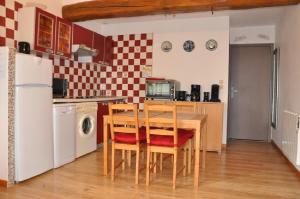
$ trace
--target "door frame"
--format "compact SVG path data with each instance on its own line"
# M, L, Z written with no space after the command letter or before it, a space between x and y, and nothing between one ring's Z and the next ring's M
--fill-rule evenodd
M237 46L238 47L269 47L271 52L271 64L269 67L270 76L271 78L269 80L270 84L269 93L269 99L270 103L269 110L269 117L268 121L269 125L269 130L267 134L267 142L271 142L271 138L272 128L271 124L272 104L272 71L274 63L274 58L273 52L275 49L275 45L273 42L272 44L268 43L263 43L261 44L230 44L229 47L229 76L228 87L229 91L228 98L228 111L227 130L228 134L227 135L227 140L230 140L231 138L230 133L231 135L230 126L231 113L230 109L232 101L231 100L231 79L232 75L231 58L231 47Z

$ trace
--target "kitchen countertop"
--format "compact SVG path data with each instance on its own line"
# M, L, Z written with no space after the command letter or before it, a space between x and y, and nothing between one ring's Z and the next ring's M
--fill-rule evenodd
M86 98L79 99L75 98L55 98L53 99L53 103L73 103L90 102L101 102L108 101L125 100L129 98L125 97L114 97L108 96L104 96L102 97Z

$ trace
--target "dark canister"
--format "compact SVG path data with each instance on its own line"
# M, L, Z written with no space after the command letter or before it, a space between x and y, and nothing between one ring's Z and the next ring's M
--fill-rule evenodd
M209 102L209 94L211 93L207 92L204 92L204 97L203 102Z
M199 85L194 84L192 85L191 86L191 101L200 101L201 97L201 86Z
M30 54L30 50L31 52L30 48L30 44L27 42L20 42L18 43L19 51L20 53L29 54Z
M178 91L177 100L178 101L186 101L186 91Z

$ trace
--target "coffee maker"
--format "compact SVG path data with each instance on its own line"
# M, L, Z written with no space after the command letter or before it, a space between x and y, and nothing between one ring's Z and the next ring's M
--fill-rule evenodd
M191 95L190 97L191 101L198 102L200 101L201 97L201 86L199 85L194 84L192 85L191 86Z
M219 88L220 86L216 84L213 84L211 90L211 100L209 101L214 102L221 102L221 100L219 98Z

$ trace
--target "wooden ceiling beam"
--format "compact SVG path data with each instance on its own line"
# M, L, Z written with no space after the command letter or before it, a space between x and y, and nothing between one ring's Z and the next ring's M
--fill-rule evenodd
M163 14L189 13L192 12L209 11L213 9L214 11L223 10L249 9L251 8L268 7L290 5L294 5L300 3L300 0L93 0L64 6L62 11L63 13L63 17L71 21L84 21L88 20L110 18L129 17L150 15Z

